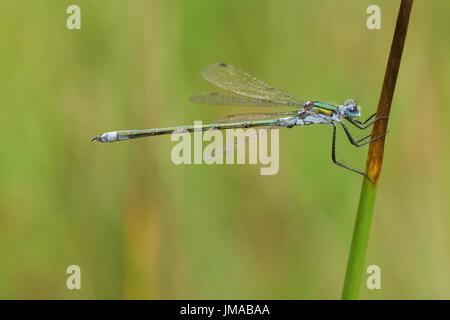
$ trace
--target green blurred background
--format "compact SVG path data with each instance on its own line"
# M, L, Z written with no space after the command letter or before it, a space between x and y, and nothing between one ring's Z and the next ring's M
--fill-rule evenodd
M0 164L0 298L55 299L226 299L333 299L340 298L362 178L331 164L331 128L322 126L280 130L280 171L275 176L261 176L257 165L174 165L169 158L174 142L167 136L110 144L89 143L90 137L105 131L192 124L194 120L215 120L229 113L258 111L262 109L195 105L187 99L193 94L216 89L200 77L200 70L209 63L226 61L298 97L340 103L349 98L359 98L365 116L375 112L400 1L270 0L174 0L128 1L86 0L20 1L4 0L0 2L0 81L2 145ZM382 176L365 265L378 264L382 272L382 289L370 291L362 285L361 299L450 298L450 230L449 165L450 66L448 32L449 1L415 1L391 114ZM82 290L66 289L66 268L73 263L82 267ZM66 8L73 3L81 7L82 30L66 29ZM366 29L366 8L373 3L381 7L382 30ZM363 162L366 149L346 155L347 162Z

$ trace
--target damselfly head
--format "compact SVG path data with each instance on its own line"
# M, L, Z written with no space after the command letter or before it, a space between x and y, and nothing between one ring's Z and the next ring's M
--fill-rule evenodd
M343 114L341 114L345 117L353 118L354 117L358 117L362 114L360 114L360 109L357 104L358 103L353 100L349 99L350 100L345 101L343 108Z

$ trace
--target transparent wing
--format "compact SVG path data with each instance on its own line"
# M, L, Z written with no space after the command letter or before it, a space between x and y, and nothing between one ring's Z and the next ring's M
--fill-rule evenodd
M230 115L224 118L215 121L215 123L231 123L235 122L252 121L270 119L278 118L288 116L296 116L298 115L298 111L289 111L289 112L267 113L252 113L240 114Z
M196 95L191 97L190 99L192 102L199 103L215 105L252 106L270 107L283 106L287 106L301 108L303 107L303 104L297 103L290 101L283 101L267 100L256 98L240 96L235 94L225 93L212 92L210 93L205 93Z
M208 161L212 159L218 158L233 150L241 147L245 147L249 142L254 140L264 135L267 135L270 130L278 128L273 126L268 126L266 127L261 127L255 130L252 134L248 134L248 132L244 131L246 130L242 131L243 137L237 136L232 143L228 143L217 149L209 155L205 156L205 161Z
M264 82L241 70L231 65L224 63L216 63L208 66L202 71L202 75L206 80L219 87L237 94L253 98L279 102L284 102L284 105L294 104L294 106L303 105L303 101L289 94L274 88Z

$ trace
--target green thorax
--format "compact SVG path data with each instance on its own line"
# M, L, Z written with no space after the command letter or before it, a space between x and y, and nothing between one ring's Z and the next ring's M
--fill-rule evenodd
M319 113L323 114L330 115L334 112L337 111L337 106L332 105L330 104L319 102L314 102L313 106L314 106L311 111L313 113Z

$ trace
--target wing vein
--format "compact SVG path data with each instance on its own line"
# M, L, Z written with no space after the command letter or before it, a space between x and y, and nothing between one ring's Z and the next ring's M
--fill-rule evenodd
M303 105L303 101L283 91L272 87L266 83L247 73L231 65L224 63L216 63L208 66L202 71L202 76L208 81L216 86L240 95L264 101L274 101L278 105L287 105L296 106Z

